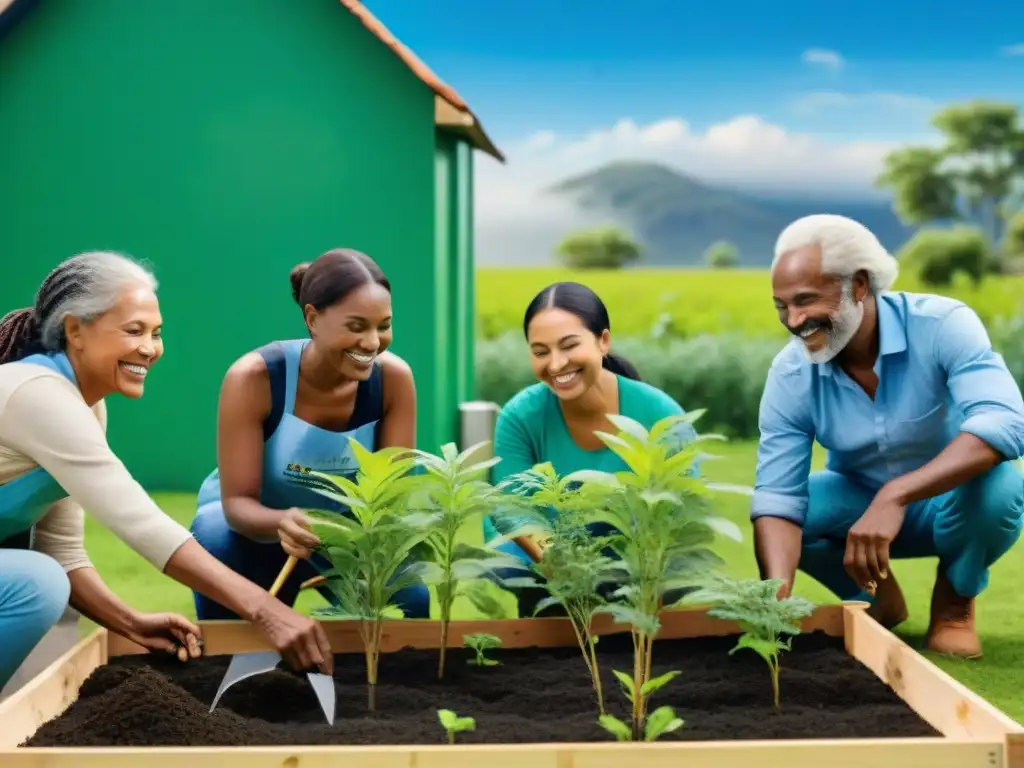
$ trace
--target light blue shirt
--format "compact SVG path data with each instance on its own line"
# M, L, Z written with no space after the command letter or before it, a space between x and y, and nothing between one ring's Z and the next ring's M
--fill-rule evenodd
M774 358L760 402L758 459L751 517L776 516L801 524L806 516L812 445L815 440L828 451L826 467L878 491L889 480L915 470L936 457L959 431L974 434L1010 460L1024 455L1024 400L1002 357L993 350L985 328L975 312L960 301L935 295L894 292L878 296L879 354L874 367L879 382L874 402L839 366L832 363L814 364L807 360L799 340L795 338Z

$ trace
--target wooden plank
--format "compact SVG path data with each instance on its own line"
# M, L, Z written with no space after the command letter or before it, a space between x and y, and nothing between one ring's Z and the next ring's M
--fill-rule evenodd
M864 604L845 606L846 627L845 642L847 652L869 668L926 721L949 738L1004 742L1008 734L1024 734L1024 727L960 683L879 624L866 612Z
M1006 768L1024 768L1024 734L1016 733L1011 733L1006 735L1005 748L1005 756L1004 760Z
M82 683L95 669L107 662L107 630L97 629L56 660L41 673L0 704L0 748L13 748L35 733L41 725L64 712L76 699ZM0 763L6 765L6 759L0 759Z
M648 768L741 768L748 767L767 768L938 768L1004 768L1002 745L930 739L888 740L749 741L745 742L669 742L637 745L613 743L542 745L499 745L392 747L321 747L109 749L41 749L0 752L3 768L152 768L218 768L243 765L247 768L480 768L521 768L524 764L536 768L621 768L632 763Z
M450 628L450 647L463 647L462 635L485 632L502 638L504 648L576 646L576 639L568 619L560 618L454 621ZM268 650L269 646L263 634L249 623L240 621L200 621L204 636L204 652L209 655L232 654ZM708 617L705 608L665 611L661 616L662 629L658 636L666 639L706 636L721 636L740 632L736 624ZM382 652L389 653L406 648L437 649L440 641L440 625L438 621L401 619L383 622ZM356 621L323 621L332 648L335 653L361 653L363 648ZM844 630L843 605L820 606L804 623L805 631L820 630L835 637L842 637ZM143 648L122 637L111 634L109 640L109 653L111 657L147 652ZM597 635L619 634L629 631L627 626L615 623L609 615L595 617L594 630Z

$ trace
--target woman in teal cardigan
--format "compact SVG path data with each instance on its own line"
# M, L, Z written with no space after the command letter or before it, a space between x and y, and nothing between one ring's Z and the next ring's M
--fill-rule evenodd
M509 476L523 472L539 463L550 462L560 477L582 469L616 473L629 467L594 434L595 430L616 431L605 414L621 414L649 428L662 418L685 413L678 403L662 391L641 381L638 372L628 361L610 352L610 322L606 306L592 290L575 282L561 282L550 285L537 294L525 311L524 330L538 383L527 387L506 402L497 419L493 453L502 459L492 470L492 482L496 484ZM530 537L523 537L497 545L497 549L527 564L538 561L542 555L541 545ZM547 594L539 589L516 589L521 617L531 616L536 602ZM499 537L493 522L489 517L484 520L484 541ZM502 569L496 576L522 576L521 572Z

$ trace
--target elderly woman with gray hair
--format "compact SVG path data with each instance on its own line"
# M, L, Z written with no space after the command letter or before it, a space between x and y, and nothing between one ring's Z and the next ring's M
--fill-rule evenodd
M69 604L99 624L150 649L200 654L200 630L183 616L167 613L141 613L124 604L106 587L84 551L84 508L161 572L228 607L257 626L291 666L332 672L332 653L322 628L218 561L194 540L188 531L160 510L107 444L105 398L114 394L141 398L149 369L162 356L161 320L154 277L136 262L114 253L96 252L77 255L54 268L38 290L34 307L10 312L0 322L0 638L0 688L4 685Z

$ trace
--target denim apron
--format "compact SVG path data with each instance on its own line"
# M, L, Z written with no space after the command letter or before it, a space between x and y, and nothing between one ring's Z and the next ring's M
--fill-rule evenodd
M0 548L31 549L34 542L34 526L42 519L53 504L67 497L67 493L47 471L41 468L37 468L18 478L0 486ZM62 374L72 383L76 382L70 363L64 353L31 355L18 362L41 365Z

